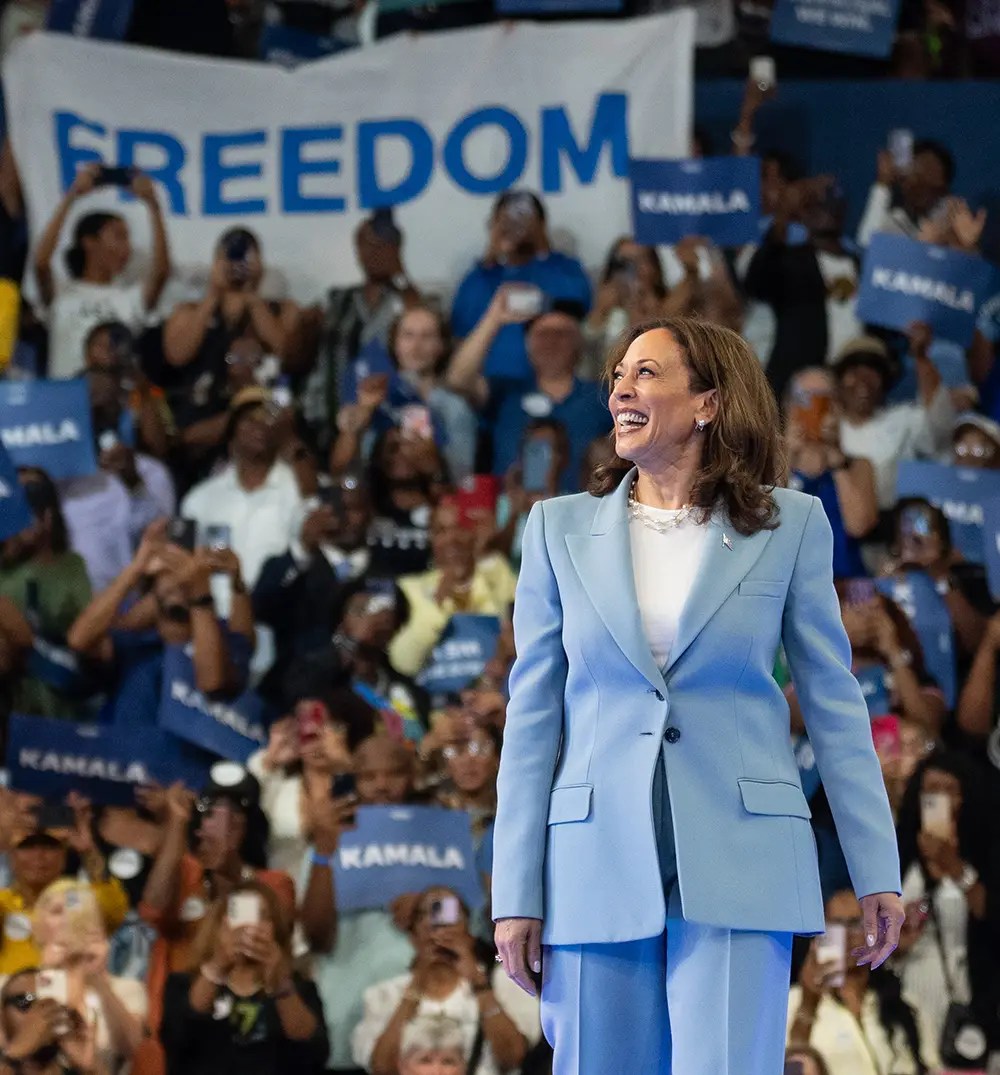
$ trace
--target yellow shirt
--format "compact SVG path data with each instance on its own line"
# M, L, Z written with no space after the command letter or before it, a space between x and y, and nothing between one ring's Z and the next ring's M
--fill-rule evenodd
M0 975L8 976L26 968L38 966L42 954L33 939L32 918L32 907L27 906L24 896L14 888L0 889ZM107 931L109 935L121 925L128 911L128 897L124 888L115 877L92 885L96 900L104 918Z

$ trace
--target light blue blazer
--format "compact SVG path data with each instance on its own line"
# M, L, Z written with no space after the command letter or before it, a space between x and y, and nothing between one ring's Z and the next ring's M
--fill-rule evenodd
M600 499L582 493L537 503L527 519L514 613L516 651L499 774L494 846L492 916L543 919L543 942L552 945L620 942L658 935L665 927L665 905L652 806L654 767L665 763L684 919L734 929L815 933L825 930L816 847L790 741L789 707L772 674L779 645L783 641L812 745L857 895L902 890L894 827L860 686L850 670L851 654L832 580L832 533L820 501L797 491L775 489L780 515L778 528L743 537L717 515L667 665L658 669L643 632L635 593L627 517L628 475L614 493Z

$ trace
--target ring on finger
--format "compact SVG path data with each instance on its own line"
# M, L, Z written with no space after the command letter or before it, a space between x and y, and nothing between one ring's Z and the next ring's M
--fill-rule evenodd
M495 962L498 964L503 965L504 960L502 955L497 954L495 957Z

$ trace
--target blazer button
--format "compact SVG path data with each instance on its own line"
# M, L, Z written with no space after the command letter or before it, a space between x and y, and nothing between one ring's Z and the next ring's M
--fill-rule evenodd
M658 701L664 701L664 696L661 691L655 688L649 688L648 693L654 694Z
M672 726L667 728L664 737L668 743L674 744L681 738L681 731L677 728Z

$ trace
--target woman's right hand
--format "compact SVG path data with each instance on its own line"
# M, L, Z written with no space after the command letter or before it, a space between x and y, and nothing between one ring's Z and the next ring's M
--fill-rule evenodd
M270 728L268 743L263 759L264 767L270 772L292 764L300 758L300 752L297 727L293 717L285 717L275 722Z
M541 946L542 920L530 918L505 918L497 921L495 932L495 944L507 976L530 995L535 996L538 992L534 977L541 974Z
M101 165L97 162L92 162L80 167L67 193L70 198L74 200L87 194L95 189L96 181Z
M16 1031L4 1050L7 1057L14 1062L24 1060L57 1041L57 1030L65 1021L65 1015L62 1006L52 999L42 999L35 1002L20 1022Z
M239 938L236 931L231 928L224 916L220 923L213 947L211 956L208 962L213 972L212 977L224 977L229 973L236 961Z
M809 947L806 957L800 970L798 982L802 991L803 998L816 1001L831 989L828 980L830 976L830 971L822 966L816 958L816 946L814 941Z

